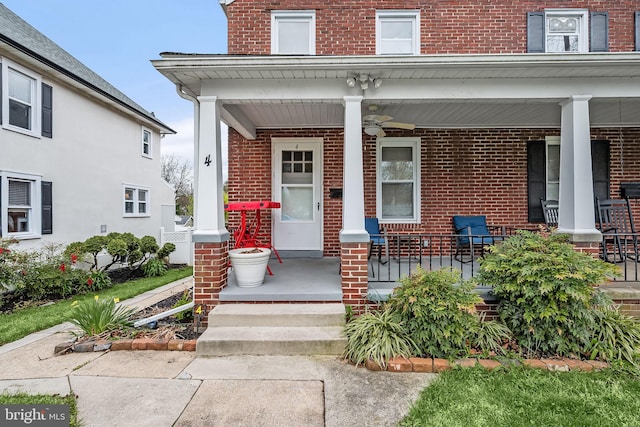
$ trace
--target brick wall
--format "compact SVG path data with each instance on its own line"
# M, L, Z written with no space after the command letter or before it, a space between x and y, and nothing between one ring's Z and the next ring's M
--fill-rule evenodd
M527 40L527 12L541 11L547 8L582 8L591 11L605 11L609 13L609 48L611 52L630 52L634 50L634 11L640 8L637 0L584 1L534 0L525 1L499 0L477 0L471 5L468 1L452 0L429 1L403 0L363 1L340 2L321 0L277 0L273 1L237 0L228 7L228 54L262 55L271 53L270 38L271 10L316 10L316 55L375 55L375 9L399 9L420 11L421 54L470 54L525 53Z
M535 226L528 223L527 198L526 142L532 140L541 140L547 135L559 135L559 129L459 129L455 130L437 129L419 129L406 133L402 131L389 131L387 136L421 136L421 224L386 224L386 230L417 233L451 233L451 216L456 215L486 214L489 223L517 227ZM342 220L342 200L329 198L330 188L343 188L343 129L321 130L281 130L259 131L257 141L247 141L231 128L229 134L229 202L271 199L271 137L322 137L324 141L323 200L324 212L324 256L340 256L339 234ZM611 197L619 197L619 184L626 181L640 182L640 128L626 129L592 129L592 139L605 139L610 141ZM365 214L373 217L376 213L376 189L375 138L364 135ZM229 216L230 230L238 226L239 214L231 212ZM640 218L640 200L633 200L634 217ZM269 212L266 213L265 232L268 236Z

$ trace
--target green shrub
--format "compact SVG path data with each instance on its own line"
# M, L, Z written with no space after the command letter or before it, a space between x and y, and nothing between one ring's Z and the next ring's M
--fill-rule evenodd
M176 250L176 248L175 244L171 243L165 243L159 251L158 249L157 256L158 258L163 259L167 258L168 256Z
M97 298L84 301L74 306L74 314L71 322L79 327L87 336L94 336L102 333L108 331L131 325L129 318L135 313L135 309L132 309L125 306L118 306L114 299L109 299L101 300Z
M475 304L482 302L481 298L473 292L474 283L461 280L459 271L448 269L425 271L419 268L415 273L400 280L401 286L395 289L387 304L399 317L419 350L418 356L427 356L453 358L467 355L470 349L469 332L474 329L479 321L475 314Z
M566 235L537 233L521 231L501 244L491 248L491 252L482 258L477 280L493 287L493 292L499 299L498 311L501 319L511 330L518 344L527 356L567 356L581 353L590 343L592 326L596 320L595 306L602 298L593 288L617 273L615 267L591 256L574 250Z
M410 357L418 350L416 346L402 321L390 310L384 309L380 311L368 312L352 320L346 325L344 331L347 341L344 356L357 365L364 363L368 360L372 360L385 368L387 360L394 357Z
M161 259L155 257L148 260L143 266L143 271L146 277L153 277L165 275L167 271L167 267Z

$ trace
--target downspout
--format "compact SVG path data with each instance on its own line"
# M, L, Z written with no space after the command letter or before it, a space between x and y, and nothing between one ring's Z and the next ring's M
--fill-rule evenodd
M183 86L180 84L176 84L176 91L178 95L182 98L192 102L194 106L194 156L193 160L194 170L194 177L198 177L199 162L196 160L199 159L199 132L200 110L200 106L198 101L196 97L189 95L183 90ZM198 179L194 179L194 194L197 194ZM197 223L197 218L195 218L195 211L194 214L194 227Z

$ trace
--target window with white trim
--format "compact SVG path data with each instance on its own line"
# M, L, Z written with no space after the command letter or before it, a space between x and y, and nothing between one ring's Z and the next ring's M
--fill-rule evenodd
M418 223L420 219L420 142L420 138L377 138L377 215L381 222L394 223Z
M143 128L142 131L142 156L152 158L152 142L153 144L152 138L152 134L150 130Z
M150 209L150 190L147 188L129 185L124 185L123 188L124 211L123 212L125 217L143 217L150 216L149 207Z
M580 9L561 9L559 10L545 10L545 51L550 53L573 52L589 52L588 11Z
M32 175L9 172L0 172L0 204L1 210L0 214L1 222L0 235L19 239L40 237L41 233L41 177Z
M40 93L41 83L40 76L24 68L5 59L1 62L2 101L2 124L3 128L17 131L35 136L40 134Z
M419 18L419 11L389 10L376 11L376 54L381 55L420 55Z
M277 54L304 55L315 55L316 46L315 45L315 11L272 11L271 18L271 54Z
M546 190L546 200L559 200L559 185L560 163L560 137L546 137L546 176L545 180Z

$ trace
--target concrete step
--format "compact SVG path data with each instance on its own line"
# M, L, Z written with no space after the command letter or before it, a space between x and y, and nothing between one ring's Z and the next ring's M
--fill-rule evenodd
M300 327L309 326L345 326L345 304L223 304L217 306L210 312L208 317L209 325L214 327L231 326L258 326L265 327L296 326Z
M253 327L249 326L229 327L209 327L197 340L196 353L197 357L211 357L235 355L342 355L347 340L342 336L343 327L339 326L271 327Z
M224 304L216 306L209 314L207 330L201 335L196 344L196 356L209 357L235 355L342 355L347 340L341 335L345 324L345 308L343 304Z

